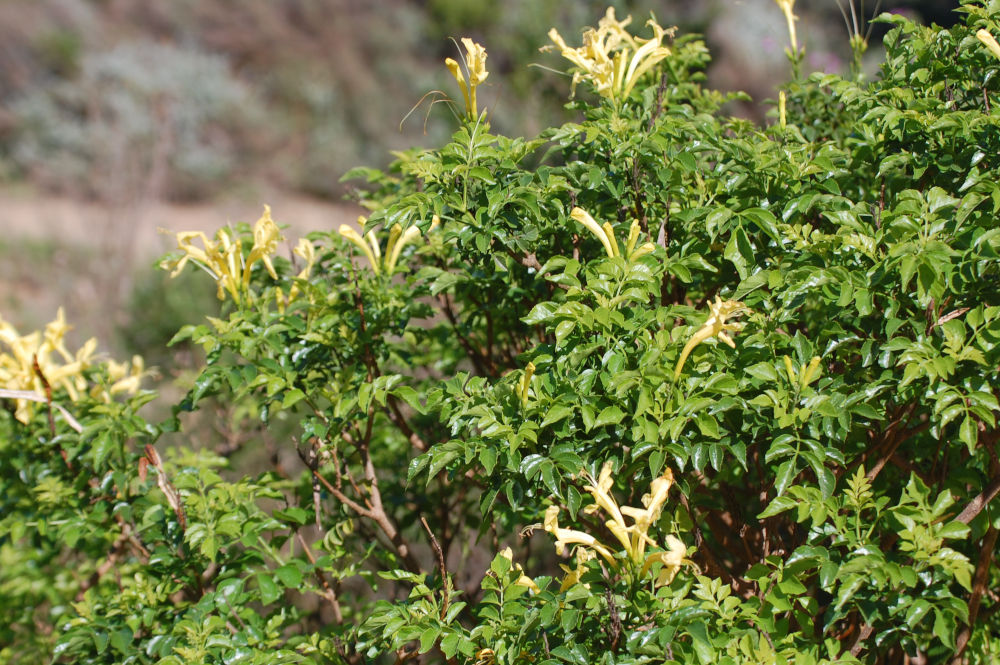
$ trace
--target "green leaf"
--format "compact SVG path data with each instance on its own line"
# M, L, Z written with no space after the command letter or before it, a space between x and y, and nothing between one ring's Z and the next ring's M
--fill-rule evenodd
M597 417L594 423L594 427L598 427L611 424L619 424L626 414L615 406L610 406L603 409Z
M745 368L745 373L762 380L770 382L773 382L777 380L777 374L773 364L766 362L761 362Z
M425 653L431 650L435 645L440 634L440 629L435 625L424 630L419 637L419 653Z
M794 479L798 472L797 459L793 457L792 459L787 460L780 465L776 473L775 482L775 491L778 496L782 495Z
M398 386L388 391L393 395L403 400L417 413L425 414L425 407L421 404L419 395L416 390L408 386Z
M560 421L571 415L574 411L571 407L564 405L555 405L547 410L545 417L541 423L542 428Z
M959 431L959 439L966 444L970 454L973 454L977 443L978 435L977 426L975 420L967 413L961 424Z
M275 602L280 597L282 592L269 574L259 573L256 577L261 598L261 603L268 604Z
M765 510L758 515L758 519L764 519L787 511L798 506L798 502L794 499L788 496L783 496L779 495L774 498Z
M699 661L703 665L714 665L716 658L715 650L709 638L706 625L702 621L697 621L687 626L686 630L692 638L692 644Z
M281 583L285 588L294 589L298 589L301 585L303 577L301 572L297 566L290 563L282 566L274 571L274 575Z

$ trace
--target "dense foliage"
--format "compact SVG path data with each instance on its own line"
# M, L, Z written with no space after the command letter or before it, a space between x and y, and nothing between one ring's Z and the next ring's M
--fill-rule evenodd
M892 16L880 77L799 75L804 51L788 49L793 73L766 128L726 115L728 97L701 85L708 54L701 39L606 15L579 46L553 30L550 65L570 61L579 119L525 140L492 134L475 92L489 74L482 46L464 41L465 62L446 63L462 93L454 108L459 127L446 146L401 152L389 172L357 169L370 215L354 227L312 234L284 258L281 231L268 208L255 225L178 235L178 250L164 265L178 272L196 263L217 281L223 314L182 330L173 342L203 348L206 361L170 419L153 425L138 414L153 393L133 392L142 371L64 348L62 319L32 337L0 321L0 502L0 654L10 662L133 663L425 662L496 663L666 663L995 662L1000 652L998 535L1000 336L1000 165L997 160L1000 1L963 4L965 22L945 31ZM189 445L188 413L224 404L258 421L242 436L220 436L215 449ZM274 452L267 469L250 475L231 462L256 445ZM783 1L795 45L792 0Z

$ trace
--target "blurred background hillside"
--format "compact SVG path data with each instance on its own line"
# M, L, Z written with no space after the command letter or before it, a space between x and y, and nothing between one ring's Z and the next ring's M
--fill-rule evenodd
M156 255L171 245L155 228L212 230L229 222L254 221L267 201L279 222L293 225L289 237L353 220L358 212L345 202L341 174L355 165L385 166L393 149L442 143L456 125L445 105L429 103L431 91L459 94L442 61L459 55L455 40L468 35L487 46L490 76L480 94L496 132L525 136L574 118L563 106L569 93L569 78L549 70L567 67L557 53L539 54L553 25L573 44L584 26L595 24L608 2L589 0L237 0L0 0L0 315L26 330L43 325L62 303L81 336L100 335L105 349L151 352L186 320L197 320L214 304L211 285L199 280L165 290L162 276L150 269ZM747 90L755 101L732 110L758 120L787 72L785 25L774 0L614 1L619 16L632 14L638 27L652 10L662 24L705 35L714 59L708 83L724 90ZM837 0L798 0L796 7L809 70L845 71L848 33ZM879 10L905 12L924 22L952 23L952 0L883 1ZM879 60L877 32L870 55ZM863 10L869 16L877 7L869 0Z

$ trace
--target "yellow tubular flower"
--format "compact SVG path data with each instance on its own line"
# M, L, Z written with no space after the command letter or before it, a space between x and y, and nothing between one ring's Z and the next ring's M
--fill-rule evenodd
M787 356L783 356L783 361L787 376L790 384L795 384L797 380L797 374L794 368L791 358Z
M60 308L55 319L45 326L44 332L36 331L23 336L9 323L0 318L0 388L31 393L43 398L46 392L45 382L54 390L64 390L71 401L77 401L87 388L84 372L99 362L96 356L97 340L90 338L73 355L66 349L64 337L71 328L66 322L64 311ZM112 383L109 395L94 395L110 401L110 394L137 391L144 371L141 357L135 356L130 373L127 363L108 362L108 376ZM31 420L33 400L29 399L17 399L15 403L15 418L26 425Z
M629 255L629 261L635 261L642 257L655 251L656 247L652 242L646 242Z
M639 222L637 219L633 219L630 229L626 245L626 256L631 256L639 237L641 231Z
M642 502L644 506L642 510L626 506L621 508L622 513L633 519L636 534L642 536L633 540L632 558L637 563L643 559L646 544L653 543L647 536L649 529L659 518L670 488L674 480L672 472L668 467L661 476L653 480L651 484L650 492L642 497Z
M815 379L819 377L820 372L818 372L821 359L819 356L814 356L811 360L808 366L803 367L800 386L803 388L809 385Z
M685 559L686 549L679 539L673 536L666 536L667 549L661 551L658 544L649 534L649 530L659 519L674 480L672 472L669 468L651 483L650 491L642 497L643 508L619 506L611 494L613 465L609 462L604 465L598 478L585 487L596 503L585 507L585 512L592 513L602 510L610 517L604 524L618 541L625 556L615 557L612 550L592 536L583 532L561 528L558 523L559 508L551 505L545 512L544 529L557 537L556 552L562 554L567 544L576 544L577 570L562 566L566 576L560 590L565 590L577 582L585 569L582 564L590 556L599 555L613 567L620 568L623 559L628 561L628 570L644 577L656 562L662 563L664 567L657 580L656 585L670 583L683 563L691 563ZM647 556L647 546L657 550ZM631 526L626 523L626 517L632 520Z
M301 258L305 261L305 266L297 275L297 279L307 279L310 275L316 259L315 248L311 241L306 238L300 238L297 245L293 251L293 253Z
M986 46L989 51L998 59L1000 59L1000 45L990 32L984 29L979 29L976 34L977 39Z
M201 231L183 231L176 234L178 246L184 253L179 259L161 264L165 268L172 268L171 277L176 277L186 264L188 260L192 260L215 279L218 285L217 296L220 300L224 299L227 291L236 302L241 301L241 288L244 278L249 279L242 264L241 241L232 239L229 229L221 229L217 232L215 241L210 240ZM267 248L271 243L269 230L258 222L261 241L260 246L255 242L257 253L253 258L254 262L269 255ZM193 243L199 239L203 247L198 247Z
M514 584L525 587L536 593L540 592L540 589L534 581L524 573L522 566L518 563L514 563L512 551L510 547L506 547L499 551L499 554L510 561L514 569L521 574Z
M580 578L586 571L586 562L592 559L593 557L589 550L581 548L577 548L575 552L576 563L576 567L572 569L562 563L558 566L566 573L560 585L560 592L565 591L580 582ZM585 585L588 589L590 585Z
M463 93L464 100L467 111L470 107L470 101L468 87L465 77L462 73L458 62L451 58L446 58L445 63L447 67L459 85Z
M616 238L615 239L613 228L610 222L604 222L602 228L611 246L613 256L619 256L620 253Z
M374 255L372 248L361 236L354 228L346 224L342 224L338 230L340 235L361 249L366 256L372 268L376 275L380 275L380 266Z
M784 129L786 126L786 96L785 91L779 91L779 123L781 128Z
M240 286L241 280L241 267L236 264L242 263L242 244L240 240L233 241L228 230L222 228L217 235L219 239L219 255L215 257L215 269L219 275L219 286L217 295L221 301L224 297L223 289L227 290L236 302L240 302L241 298Z
M391 227L386 247L386 257L391 256L394 252L395 246L402 233L402 228L400 224L396 223ZM373 235L371 239L374 246L375 243L375 239Z
M556 553L562 555L565 550L566 545L578 544L591 549L602 556L607 562L613 565L615 561L612 553L594 537L589 534L579 531L559 527L558 520L559 507L551 505L546 511L544 521L544 530L556 536Z
M300 238L297 245L293 250L293 254L297 255L305 261L305 265L296 276L296 280L306 280L310 277L312 269L315 263L316 257L314 245L306 238ZM277 288L275 292L276 300L279 313L284 313L286 306L297 298L300 293L300 289L298 283L293 283L289 290L288 296L285 297L281 288Z
M243 291L246 291L249 287L252 265L258 260L262 261L273 280L278 278L270 258L277 250L278 244L283 238L277 225L271 217L270 207L265 204L263 216L255 223L253 230L254 242L243 269L242 282Z
M398 240L393 244L392 236L390 236L390 243L387 247L388 258L385 265L385 271L387 275L391 275L394 271L396 265L401 252L404 247L417 239L420 235L420 229L415 225L408 228L400 235L396 230L399 226L398 224L393 227L393 233L399 236ZM390 245L392 246L391 253L389 247Z
M371 230L364 236L372 250L374 256L377 262L381 262L382 258L377 238L373 229ZM363 223L359 218L359 222L363 227Z
M527 405L529 394L531 380L536 368L532 362L529 362L526 367L523 375L519 392L519 395L522 405Z
M583 45L577 48L570 48L555 28L549 31L548 36L563 57L575 65L572 84L573 90L580 80L589 79L599 95L614 100L627 96L642 76L659 62L671 54L670 49L662 45L662 40L672 35L674 31L664 29L652 19L646 23L653 29L653 37L647 40L635 38L624 29L631 21L631 16L619 22L615 16L613 8L609 8L596 29L590 28L583 33Z
M686 548L682 541L672 535L668 535L665 540L667 546L666 550L652 553L646 557L641 573L644 577L656 562L661 562L663 566L656 581L656 587L671 583L683 564L694 565L686 556Z
M619 507L609 492L613 484L612 471L613 473L613 466L610 462L606 462L603 466L598 478L595 480L591 478L592 485L585 485L584 489L592 495L597 505L604 510L611 517L613 521L625 526L623 517Z
M780 8L784 15L788 25L790 44L793 53L798 53L798 47L796 29L796 24L797 18L793 12L793 7L796 0L774 0Z
M743 324L738 322L727 322L728 318L740 315L748 310L742 302L730 300L723 301L716 295L715 302L709 305L710 315L703 325L689 340L684 347L676 365L674 375L675 381L679 378L686 360L694 348L699 344L712 337L716 337L734 349L736 343L727 335L727 331L737 332L742 329Z
M458 62L451 58L445 60L446 65L462 90L468 118L473 119L478 118L478 110L476 88L485 81L489 74L485 66L487 55L484 47L469 38L462 38L462 43L466 51L464 59L469 78L467 82Z
M465 60L469 73L470 81L470 85L473 89L486 80L489 74L485 66L487 55L485 48L468 37L461 40L466 50Z
M646 23L654 29L654 37L648 40L637 50L633 56L628 69L624 76L624 82L621 92L622 96L627 96L644 73L671 54L669 48L662 46L662 39L670 34L651 19Z
M574 207L570 214L571 218L585 226L603 245L609 258L613 258L615 255L612 245L605 230L598 224L588 212L578 207Z

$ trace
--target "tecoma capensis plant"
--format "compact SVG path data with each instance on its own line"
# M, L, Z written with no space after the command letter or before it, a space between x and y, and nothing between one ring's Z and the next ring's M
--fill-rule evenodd
M144 367L97 361L89 344L74 354L62 342L63 317L32 337L0 324L0 653L7 662L240 663L691 664L994 663L1000 658L998 392L1000 388L1000 165L997 154L1000 5L965 1L955 27L924 26L886 14L885 60L878 76L801 74L806 45L789 2L779 2L791 39L792 74L762 125L728 115L729 95L704 86L708 49L699 37L608 13L579 40L558 25L544 66L567 69L567 122L526 139L492 132L504 105L483 112L474 93L487 77L485 46L464 38L465 63L447 62L466 106L449 143L399 152L388 170L356 169L348 175L368 213L358 223L283 241L280 210L209 235L180 233L168 269L202 268L218 286L220 311L176 334L205 353L169 418L148 423L139 407L156 396L136 385ZM235 441L195 447L188 412L235 408L256 424Z

